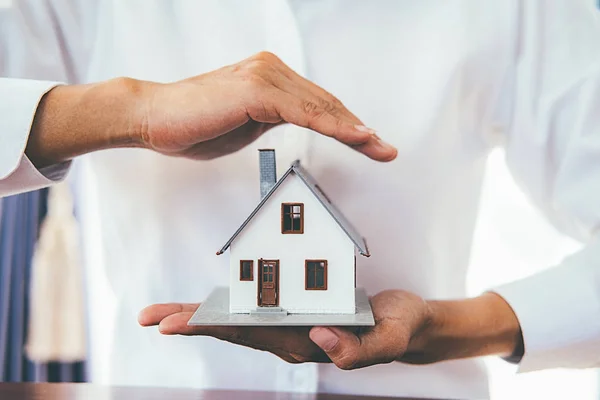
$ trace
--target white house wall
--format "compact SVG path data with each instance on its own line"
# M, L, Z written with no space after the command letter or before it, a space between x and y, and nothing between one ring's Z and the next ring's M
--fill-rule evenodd
M257 307L258 281L258 259L279 260L279 306L293 313L355 313L354 289L355 285L354 266L354 245L327 211L298 177L292 174L288 177L231 245L229 254L231 266L230 287L230 312L235 313L249 312ZM281 234L281 203L296 202L304 204L304 234ZM327 290L305 290L305 259L324 259L328 261ZM239 281L239 260L254 260L254 281Z

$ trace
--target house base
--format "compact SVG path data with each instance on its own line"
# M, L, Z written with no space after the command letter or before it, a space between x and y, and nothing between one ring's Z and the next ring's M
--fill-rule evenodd
M374 326L375 322L370 304L365 290L361 288L356 288L356 314L288 314L284 309L277 312L254 312L246 314L233 314L229 312L229 287L217 287L200 306L188 322L189 326L211 325L216 326Z

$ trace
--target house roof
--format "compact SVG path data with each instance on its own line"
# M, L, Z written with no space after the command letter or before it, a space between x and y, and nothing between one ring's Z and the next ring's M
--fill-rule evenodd
M316 181L301 165L299 160L296 160L263 198L257 206L248 217L236 231L233 235L217 253L217 255L223 254L230 246L236 238L244 229L272 195L287 178L292 173L296 174L300 179L309 189L343 230L359 251L361 255L368 257L370 256L369 250L366 241L343 215L340 210L335 207L319 187Z

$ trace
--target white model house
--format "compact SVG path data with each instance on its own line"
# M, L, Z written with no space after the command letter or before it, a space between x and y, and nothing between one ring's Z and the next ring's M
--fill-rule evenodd
M229 313L247 313L277 311L292 314L355 314L356 253L369 257L369 252L365 241L332 203L298 161L294 162L277 182L274 150L260 150L260 185L262 200L217 254L230 250L230 270Z

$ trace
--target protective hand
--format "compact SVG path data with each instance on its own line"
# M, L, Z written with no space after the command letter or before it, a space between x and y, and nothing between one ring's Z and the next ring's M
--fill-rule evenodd
M171 84L151 84L148 89L140 131L143 139L147 146L162 153L200 159L209 159L237 151L252 142L269 129L282 123L289 123L308 128L352 147L375 160L388 161L394 158L397 152L393 147L383 142L337 99L326 91L297 74L272 53L263 52L241 62L218 70Z

